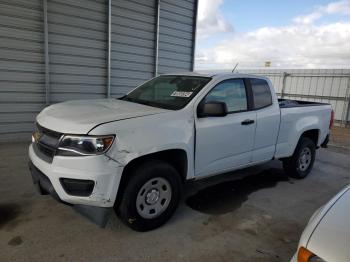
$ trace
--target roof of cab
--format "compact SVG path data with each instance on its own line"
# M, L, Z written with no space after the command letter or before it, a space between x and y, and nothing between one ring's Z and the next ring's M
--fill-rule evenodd
M215 73L205 72L207 73L199 72L178 72L176 73L165 74L168 75L178 75L189 76L193 76L210 77L214 79L215 78L224 78L222 79L229 78L254 78L267 79L267 77L259 75L245 74L233 72L234 73Z

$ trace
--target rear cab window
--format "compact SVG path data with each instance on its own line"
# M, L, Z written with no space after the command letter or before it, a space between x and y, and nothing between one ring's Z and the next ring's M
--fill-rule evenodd
M250 80L254 103L254 109L261 109L269 106L272 105L272 97L270 88L266 80L262 79L253 78L248 80Z

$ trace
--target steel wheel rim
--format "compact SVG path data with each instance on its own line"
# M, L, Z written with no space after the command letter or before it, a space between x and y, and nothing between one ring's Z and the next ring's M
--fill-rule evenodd
M301 171L306 171L309 167L311 163L312 157L312 153L310 149L311 148L306 147L304 148L303 148L299 156L298 163L298 169Z
M142 186L137 195L136 202L136 206L138 214L142 217L148 219L152 219L157 217L163 213L167 208L171 200L172 194L172 189L170 183L164 178L160 177L156 177L149 180Z

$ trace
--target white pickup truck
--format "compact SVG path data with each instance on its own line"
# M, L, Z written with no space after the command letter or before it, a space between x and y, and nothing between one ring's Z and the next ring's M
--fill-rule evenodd
M311 171L315 157L315 149L328 143L328 137L333 119L331 106L326 104L278 99L268 78L253 75L233 74L204 75L189 73L163 75L153 78L119 99L84 100L64 102L47 107L37 116L36 127L29 150L30 167L34 184L42 194L50 194L61 202L69 204L98 224L104 226L113 207L122 221L135 230L146 231L159 227L171 217L179 202L183 185L187 180L195 180L262 163L275 159L281 159L286 173L297 178L303 178Z

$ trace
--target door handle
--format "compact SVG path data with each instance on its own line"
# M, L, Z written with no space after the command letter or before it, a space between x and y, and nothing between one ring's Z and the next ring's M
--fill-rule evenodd
M255 121L251 119L247 119L243 121L242 120L241 125L249 125L254 123Z

